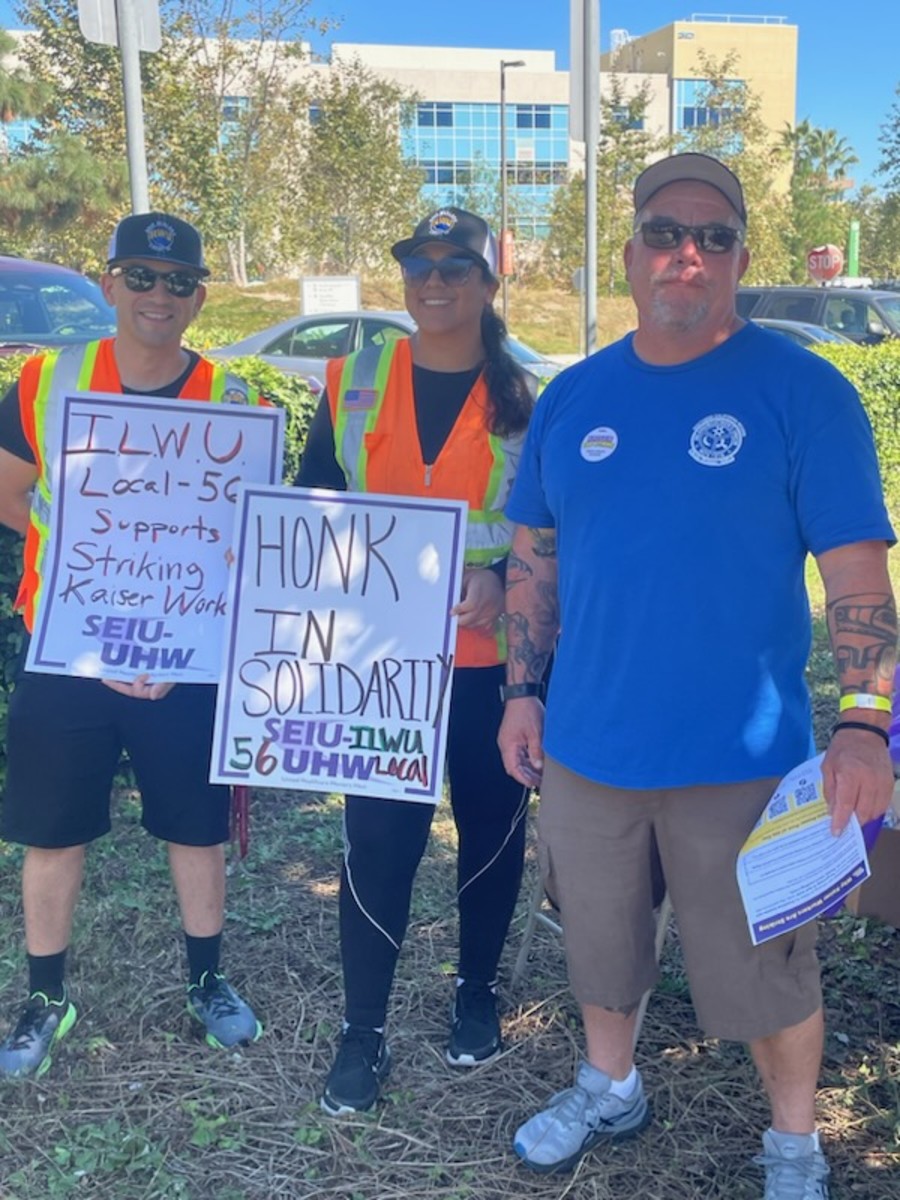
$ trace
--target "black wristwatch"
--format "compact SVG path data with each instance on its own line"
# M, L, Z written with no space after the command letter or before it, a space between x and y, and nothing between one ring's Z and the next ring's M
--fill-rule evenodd
M541 683L531 682L521 682L523 683L506 684L500 685L499 690L500 698L502 702L518 698L529 697L541 697L543 690Z

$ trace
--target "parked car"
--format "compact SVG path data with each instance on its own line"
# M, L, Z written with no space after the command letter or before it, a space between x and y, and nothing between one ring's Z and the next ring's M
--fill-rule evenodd
M772 318L759 318L753 317L753 323L781 334L798 344L807 347L825 343L835 343L852 344L852 340L843 334L827 328L800 321Z
M114 309L106 302L99 286L76 271L57 265L8 256L0 256L0 356L81 342L114 334L116 326Z
M225 360L252 354L288 373L324 380L326 360L345 355L370 345L383 345L394 339L405 337L415 331L415 321L404 311L370 310L292 317L229 345L209 352L214 357ZM508 348L521 367L538 378L546 379L555 376L562 368L513 336L507 339Z
M839 333L858 343L874 344L888 337L900 336L900 294L890 291L856 287L776 286L739 287L737 295L737 312L743 318L773 318L793 320L824 327Z

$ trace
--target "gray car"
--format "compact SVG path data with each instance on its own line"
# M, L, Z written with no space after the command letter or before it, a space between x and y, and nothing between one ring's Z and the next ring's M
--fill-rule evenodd
M257 356L288 374L299 374L320 384L324 380L326 361L372 345L382 345L415 332L416 324L406 311L366 310L292 317L229 345L209 352L212 357L225 360L250 355ZM506 342L510 352L522 368L539 379L548 379L559 373L562 367L513 337L509 337Z

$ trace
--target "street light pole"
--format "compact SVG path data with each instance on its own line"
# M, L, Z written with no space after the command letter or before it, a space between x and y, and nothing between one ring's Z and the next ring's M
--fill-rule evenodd
M500 251L500 267L502 283L502 316L505 323L508 319L508 239L507 222L508 218L506 160L506 88L505 73L508 68L517 68L526 66L525 60L500 61L500 188L501 210Z

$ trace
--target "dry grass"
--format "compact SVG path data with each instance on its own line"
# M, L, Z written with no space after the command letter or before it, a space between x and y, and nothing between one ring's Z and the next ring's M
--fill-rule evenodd
M516 1125L571 1080L582 1042L558 939L539 930L525 981L505 997L506 1053L499 1062L473 1072L454 1072L443 1062L455 942L452 827L442 810L419 879L411 926L394 994L389 1031L396 1062L383 1104L371 1115L337 1122L320 1114L316 1099L331 1056L341 1010L335 891L340 835L339 804L314 797L262 793L255 799L252 854L230 877L227 956L231 977L255 1003L267 1029L262 1042L236 1053L214 1052L197 1040L183 1006L182 955L163 857L138 829L136 804L123 800L115 838L95 847L78 920L71 980L82 1015L45 1079L5 1085L0 1151L3 1200L80 1196L127 1200L481 1200L640 1197L644 1200L754 1199L760 1195L758 1170L749 1161L766 1114L753 1073L741 1048L702 1039L694 1023L674 931L664 952L662 981L651 1003L638 1055L657 1119L641 1140L590 1155L571 1178L535 1178L516 1165L509 1146ZM895 1200L900 1159L897 1124L900 1095L900 984L896 932L844 917L824 930L824 956L830 1027L821 1103L822 1122L836 1178L835 1197ZM22 970L15 851L9 850L0 893L0 934L7 949L0 967L4 1006L10 1010L21 993ZM520 911L510 942L510 964L525 912Z

